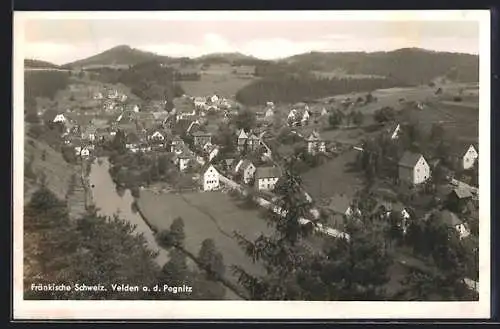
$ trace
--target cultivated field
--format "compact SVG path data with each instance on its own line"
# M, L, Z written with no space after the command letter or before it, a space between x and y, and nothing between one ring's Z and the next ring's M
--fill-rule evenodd
M138 201L138 205L144 215L153 226L159 230L168 229L175 217L182 217L185 225L185 246L187 250L196 255L198 254L202 241L208 238L213 239L217 248L223 255L227 278L236 284L236 278L231 272L230 265L238 265L243 267L249 272L255 274L263 274L263 268L259 265L253 263L233 237L233 231L238 231L250 239L254 239L262 232L270 232L265 220L261 219L257 210L247 210L238 208L228 195L216 192L177 194L170 193L166 194L156 194L150 191L143 190Z
M354 150L350 150L320 166L312 169L302 176L304 186L307 191L314 199L319 201L330 197L336 194L343 194L351 197L363 184L363 180L360 174L351 170L349 165L355 161L358 152Z
M359 74L349 74L342 70L337 70L333 71L313 71L313 75L314 74L319 77L324 78L338 78L343 79L341 78L354 79L364 79L373 78L371 79L380 78L380 79L385 77L377 75Z
M242 88L256 79L250 75L245 75L242 68L239 69L240 72L233 73L234 68L229 65L212 65L206 70L200 72L202 78L198 81L185 81L179 82L186 93L192 96L204 96L211 95L215 93L227 98L231 98Z

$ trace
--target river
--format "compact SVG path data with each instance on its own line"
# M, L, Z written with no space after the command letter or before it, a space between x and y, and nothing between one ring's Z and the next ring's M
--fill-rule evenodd
M120 218L136 226L136 233L142 233L148 243L149 248L158 252L157 261L161 267L169 259L167 251L158 245L153 232L140 216L140 214L133 211L131 206L134 200L128 188L122 196L117 193L115 185L109 173L110 164L107 158L100 158L92 163L89 176L89 180L91 187L94 205L99 209L99 214L106 216L111 216L118 214Z

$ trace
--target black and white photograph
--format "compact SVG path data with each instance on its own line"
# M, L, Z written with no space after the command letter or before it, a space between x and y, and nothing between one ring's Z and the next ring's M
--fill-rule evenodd
M488 11L302 11L14 12L14 226L14 315L26 319L90 318L117 319L140 318L172 319L187 318L476 318L490 316L490 15Z

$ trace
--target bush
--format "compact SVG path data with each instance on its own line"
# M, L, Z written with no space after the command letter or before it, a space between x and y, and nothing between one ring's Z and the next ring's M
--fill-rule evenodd
M170 248L174 246L174 240L169 230L163 230L158 233L157 232L156 238L159 245L164 248Z

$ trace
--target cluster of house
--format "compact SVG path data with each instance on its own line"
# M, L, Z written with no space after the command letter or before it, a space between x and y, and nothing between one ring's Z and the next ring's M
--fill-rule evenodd
M450 191L446 191L447 199L448 209L436 211L428 213L423 216L423 220L428 220L432 214L439 218L450 227L455 229L459 234L460 238L465 238L471 233L465 221L461 220L456 213L460 213L464 208L473 209L474 192L471 188L459 184ZM425 158L423 154L406 151L398 162L398 175L399 181L409 184L411 186L417 186L426 182L431 178L433 166ZM394 212L400 215L401 221L399 224L405 234L411 212L399 202L388 202L380 201L370 215L377 214L387 218ZM346 217L351 218L360 213L360 211L348 196L340 195L336 195L330 199L330 203L327 207L332 213L342 218ZM478 154L477 147L471 143L453 155L459 168L463 170L471 169L474 165L478 158ZM391 134L392 139L396 138L400 131L400 126L396 125ZM362 151L361 147L357 149Z
M108 89L103 92L97 92L93 95L93 99L100 100L108 99L109 100L114 100L122 102L126 101L128 97L127 95L123 93L119 93L118 90L110 88L111 89Z
M328 111L325 107L320 108L310 109L308 105L304 103L299 103L294 105L294 106L289 112L287 116L287 124L290 126L303 126L308 125L312 118L322 117L326 117L328 115Z

